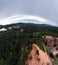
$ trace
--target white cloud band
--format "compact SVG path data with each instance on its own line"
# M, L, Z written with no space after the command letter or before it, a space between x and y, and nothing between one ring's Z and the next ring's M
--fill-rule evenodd
M0 25L4 25L13 23L17 23L21 22L25 23L25 20L35 20L35 23L42 24L47 24L56 26L56 23L51 21L37 16L29 15L14 15L16 16L12 16L8 18L6 18L2 20L0 20ZM27 21L27 23L28 23L28 22ZM32 21L32 23L33 23L33 22Z

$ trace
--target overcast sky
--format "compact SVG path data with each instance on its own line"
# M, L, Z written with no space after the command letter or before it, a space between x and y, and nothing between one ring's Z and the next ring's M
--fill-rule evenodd
M37 18L35 20L39 17L45 19L46 19L46 21L48 20L53 22L53 24L56 23L54 24L58 26L58 0L0 0L0 24L8 24L6 23L10 20L5 21L3 20L8 19L14 16L14 19L17 15L24 15L27 16L28 14L30 19L30 16L34 16L32 17L36 16ZM33 17L32 19L34 19ZM50 23L49 21L48 23ZM21 16L19 16L19 17L20 17ZM27 17L27 19L28 19L28 18ZM40 20L39 19L39 21L40 21ZM45 23L46 23L47 22L45 22Z

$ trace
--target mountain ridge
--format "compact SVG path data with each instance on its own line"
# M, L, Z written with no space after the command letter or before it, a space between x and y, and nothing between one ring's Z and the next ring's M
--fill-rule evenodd
M11 23L13 24L4 25L0 25L0 29L3 28L11 27L16 26L22 27L23 26L28 26L26 25L30 26L28 25L37 26L41 27L39 26L46 27L57 27L58 28L57 26L54 26L46 24L40 24L28 23Z

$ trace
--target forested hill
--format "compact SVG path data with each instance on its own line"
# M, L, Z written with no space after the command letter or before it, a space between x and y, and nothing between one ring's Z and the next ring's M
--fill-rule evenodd
M45 24L39 24L27 23L14 23L16 24L12 24L3 26L1 24L0 29L3 28L5 28L9 30L9 28L14 29L19 29L19 30L23 29L25 33L26 32L38 32L42 35L47 35L58 36L58 27L53 26Z
M43 24L37 24L23 23L16 23L18 24L14 24L3 26L2 25L0 29L5 28L8 30L4 31L0 31L0 65L24 65L24 63L27 58L27 56L29 52L27 51L26 50L27 47L27 50L31 51L29 50L32 48L32 44L35 43L38 45L39 45L40 48L44 51L45 51L44 45L45 46L43 42L41 37L43 36L41 35L51 35L57 37L58 37L58 27L51 26ZM23 58L21 61L20 58L23 53Z

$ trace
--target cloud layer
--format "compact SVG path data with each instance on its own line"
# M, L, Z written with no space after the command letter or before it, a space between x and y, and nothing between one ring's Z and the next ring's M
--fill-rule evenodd
M26 23L30 23L43 24L47 24L51 25L52 24L54 26L56 26L56 23L46 19L42 18L38 16L30 15L17 15L13 16L0 20L1 21L0 24L3 25L14 23L18 23L21 22ZM31 23L31 21L32 21L32 22Z
M20 15L24 14L25 15L31 15L38 16L39 18L39 16L52 21L57 24L58 27L58 0L0 0L0 20L5 20L3 19L7 18L5 19L8 20L6 19L12 16L16 16L17 14ZM1 21L0 21L1 25L2 23ZM3 24L5 23L6 25L6 23L5 21ZM7 23L11 23L9 22L7 21L8 22ZM47 24L48 24L48 23L47 22ZM52 23L52 25L53 25L53 24Z

